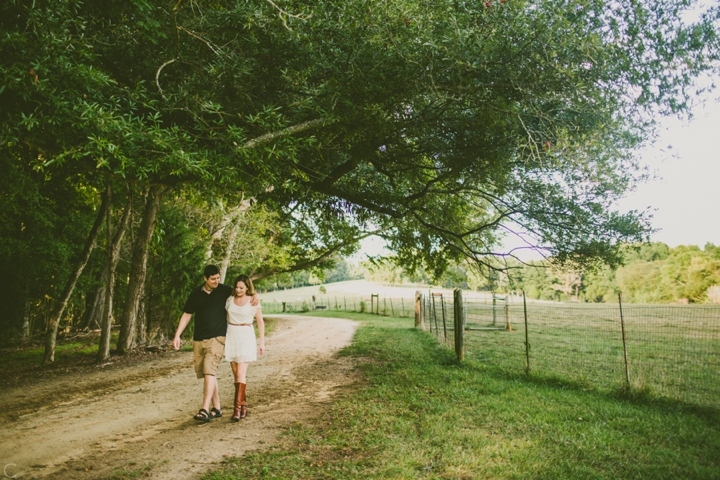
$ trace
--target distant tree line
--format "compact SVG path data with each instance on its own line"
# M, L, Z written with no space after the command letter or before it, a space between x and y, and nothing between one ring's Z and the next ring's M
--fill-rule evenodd
M364 278L364 270L357 267L345 259L336 259L334 266L328 268L307 270L279 274L269 278L260 280L256 284L257 288L263 291L270 291L331 283L361 279Z
M720 303L720 247L708 242L703 248L695 246L679 246L673 249L662 243L628 245L623 248L625 259L623 264L615 268L604 266L592 270L574 269L559 266L551 261L535 261L524 264L516 261L508 263L507 271L492 270L481 273L467 263L452 264L440 278L433 278L420 269L411 274L388 260L372 263L365 263L367 279L389 284L399 284L408 282L439 285L448 288L465 288L473 290L503 292L524 290L528 298L544 300L595 302L618 302L618 293L622 293L623 301L630 303Z

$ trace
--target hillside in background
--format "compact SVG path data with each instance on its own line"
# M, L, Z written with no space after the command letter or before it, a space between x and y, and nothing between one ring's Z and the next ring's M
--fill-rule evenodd
M497 271L480 274L466 263L455 264L442 277L433 281L421 270L412 274L393 265L391 261L366 266L365 279L386 284L399 284L410 282L432 283L449 289L459 287L475 291L496 292L525 291L529 299L565 301L602 302L616 302L620 292L627 303L681 304L692 303L720 303L720 247L708 242L703 249L696 246L679 246L673 249L663 243L655 243L627 246L625 250L625 263L617 268L602 267L594 271L557 268L549 261L523 263L517 262L510 263L506 273Z

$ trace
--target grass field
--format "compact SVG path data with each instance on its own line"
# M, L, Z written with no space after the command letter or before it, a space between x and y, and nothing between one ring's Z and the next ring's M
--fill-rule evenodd
M619 395L615 392L586 389L577 383L525 375L473 356L458 365L451 351L438 343L430 334L412 328L412 320L350 313L342 316L361 320L353 345L341 351L341 355L355 357L362 379L340 393L319 420L306 424L290 424L277 444L239 459L229 459L223 468L202 477L206 480L273 478L353 479L364 478L432 479L519 478L556 479L720 479L720 416L718 410L691 406L685 403L654 400L645 395ZM334 312L312 312L316 315L338 315Z
M629 384L632 389L656 398L668 398L702 406L720 407L720 308L716 306L678 305L624 305ZM534 377L576 382L584 388L616 391L627 387L619 305L545 302L528 302L528 329L530 371ZM469 330L465 331L466 357L515 373L524 373L527 365L524 316L521 298L512 298L505 316L505 304L498 301L494 317L491 297L480 295L467 295L463 292ZM286 311L295 312L324 310L340 312L375 311L387 316L414 317L414 292L420 287L389 287L362 281L329 284L327 294L321 294L316 287L283 291ZM452 292L447 290L432 290L443 295L432 297L424 306L425 326L444 342L451 348L453 311ZM275 296L277 291L263 295L263 310L269 314L283 311L283 305ZM443 302L447 325L442 322ZM378 292L379 298L371 298L370 292ZM303 295L313 293L315 301ZM505 329L509 320L511 330Z
M624 316L630 385L632 389L657 398L669 398L703 406L720 407L720 307L632 305L624 307ZM558 378L579 383L585 388L617 390L627 385L619 307L610 305L554 305L528 304L528 337L530 348L530 370L533 376L544 378ZM509 316L512 330L469 330L465 332L466 354L469 358L491 364L510 372L523 372L526 366L524 313L520 305L510 307ZM470 303L467 316L468 326L491 326L493 312L487 307ZM505 325L506 319L502 311L496 315L498 325Z

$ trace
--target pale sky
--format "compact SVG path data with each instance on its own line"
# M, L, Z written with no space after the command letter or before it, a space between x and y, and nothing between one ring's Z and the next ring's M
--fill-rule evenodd
M641 185L617 206L623 211L634 209L643 210L650 206L654 211L652 225L660 230L652 236L652 240L663 242L672 247L680 245L697 245L702 247L708 242L720 245L720 151L720 103L714 98L709 98L704 105L699 105L693 110L694 118L687 122L674 118L664 118L662 122L663 128L655 145L640 152L641 159L660 177Z
M657 143L638 152L641 162L649 167L656 178L640 185L617 205L619 211L650 209L653 215L652 226L658 230L650 240L666 243L671 247L682 245L696 245L702 247L709 242L720 246L720 145L720 101L715 94L693 109L693 119L662 118ZM384 240L371 236L362 242L361 250L354 260L364 260L366 255L390 254L384 247ZM529 251L518 256L527 260L541 258ZM509 238L505 248L519 247L519 241Z

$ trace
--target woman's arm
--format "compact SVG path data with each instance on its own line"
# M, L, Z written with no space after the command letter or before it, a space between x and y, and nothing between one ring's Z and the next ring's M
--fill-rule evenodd
M256 318L260 340L258 348L259 350L259 354L263 356L265 348L264 343L264 322L260 306L258 306L256 313Z

